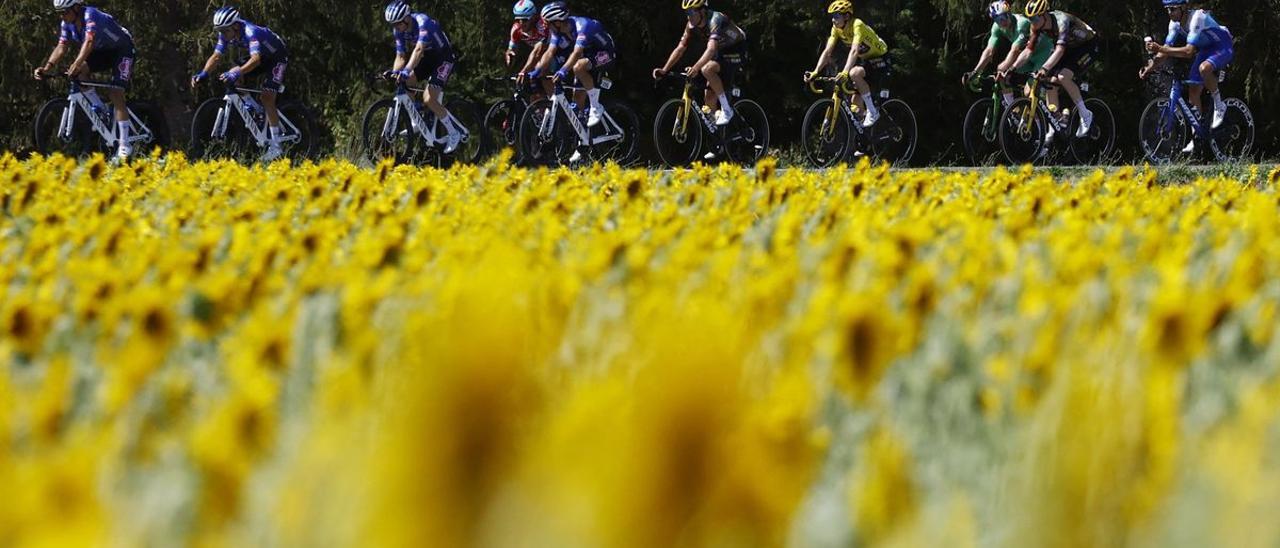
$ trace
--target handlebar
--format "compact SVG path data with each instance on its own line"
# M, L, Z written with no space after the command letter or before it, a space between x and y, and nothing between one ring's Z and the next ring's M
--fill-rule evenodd
M848 93L854 93L855 88L851 86L851 82L846 78L842 83L838 77L813 77L808 83L808 87L811 93L818 95L826 93L818 84L833 84L838 85L841 92Z

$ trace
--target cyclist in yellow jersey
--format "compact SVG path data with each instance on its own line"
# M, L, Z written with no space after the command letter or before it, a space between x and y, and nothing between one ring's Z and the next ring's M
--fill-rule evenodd
M871 90L867 80L867 62L882 58L887 52L888 46L872 29L861 20L853 17L853 4L848 0L836 0L827 7L833 24L831 33L813 71L805 74L805 83L809 82L829 64L837 45L842 44L849 46L850 50L843 68L838 74L836 78L851 80L858 92L858 98L863 104L866 114L863 123L864 128L873 126L879 118L880 113L871 99Z

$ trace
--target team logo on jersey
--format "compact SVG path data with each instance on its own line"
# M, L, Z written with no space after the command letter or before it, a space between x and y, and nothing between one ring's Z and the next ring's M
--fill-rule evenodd
M595 59L595 65L598 66L604 65L610 63L613 59L613 54L607 51L601 51L596 54Z
M443 82L447 82L449 80L454 64L450 62L443 62L437 69L436 74L436 78Z
M126 57L121 59L117 67L117 71L121 80L130 80L131 76L132 67L134 60Z
M275 65L272 70L272 79L278 83L282 83L285 71L287 67L287 63L282 62Z

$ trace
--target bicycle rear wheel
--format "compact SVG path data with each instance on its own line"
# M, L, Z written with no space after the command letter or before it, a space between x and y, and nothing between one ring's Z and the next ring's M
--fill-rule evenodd
M1255 135L1255 127L1252 113L1244 102L1235 98L1225 100L1227 109L1223 124L1217 130L1211 130L1212 136L1222 160L1229 160L1238 161L1247 159L1251 156Z
M733 162L746 166L753 166L767 153L770 139L770 126L764 109L757 103L751 100L742 100L733 105L735 114L727 128L723 129L726 152Z
M171 144L171 138L166 118L159 106L148 101L129 101L128 108L136 119L141 125L135 124L134 129L136 135L142 135L145 131L147 139L136 141L134 147L136 151L146 154L151 148L158 147L163 150L168 148Z
M1039 159L1047 144L1045 135L1048 122L1043 113L1033 107L1029 99L1021 98L1011 103L1001 118L999 130L999 137L1001 148L1007 160L1012 164L1019 165L1033 162Z
M999 123L997 105L991 98L978 100L970 107L966 115L962 128L962 140L969 159L976 166L990 165L1000 160L1001 153L998 134Z
M395 164L408 163L413 156L415 147L419 139L412 127L409 115L397 106L395 100L387 98L377 101L367 109L362 124L363 156L375 164L390 158Z
M315 152L316 143L314 118L309 107L299 102L293 101L287 101L280 105L278 113L294 127L282 123L283 136L284 140L281 145L286 157L296 160L310 159Z
M694 112L685 110L683 101L679 99L671 99L660 107L654 120L653 131L654 145L660 159L668 167L677 167L689 165L696 159L702 147L703 131L700 116Z
M1151 100L1145 108L1139 122L1139 141L1147 160L1157 164L1169 163L1180 152L1181 148L1187 141L1188 129L1183 119L1174 109L1170 108L1170 100L1165 98Z
M1068 125L1068 133L1072 155L1078 163L1085 165L1097 165L1105 163L1114 148L1116 128L1115 118L1109 106L1100 99L1090 98L1084 101L1086 106L1093 114L1093 121L1087 134L1083 137L1076 137L1076 133L1082 122L1078 110L1072 113L1071 119Z
M623 166L631 165L639 160L640 125L638 116L627 104L619 102L613 102L604 104L605 109L613 120L615 127L609 128L622 134L621 139L607 142L592 146L592 157L601 161L612 161ZM588 128L588 133L593 138L599 133L605 131L607 122L599 125L595 128Z
M54 99L45 103L37 112L34 122L34 142L36 150L43 155L59 153L69 157L77 157L86 156L96 151L106 152L105 146L94 132L88 117L82 110L73 107L67 99ZM73 116L72 127L70 135L60 135L59 131L64 115Z
M915 152L917 141L917 125L914 113L907 103L897 99L892 99L880 105L881 117L870 130L871 151L877 160L888 162L896 166L908 165Z
M450 155L441 155L441 167L447 167L455 163L474 164L478 162L486 147L485 142L486 132L483 128L484 124L477 109L470 101L463 99L451 99L446 102L446 108L456 121L466 133L459 147ZM437 134L443 136L447 130L441 124L437 124Z
M823 168L831 167L843 160L847 156L852 140L852 129L849 121L832 99L825 98L814 102L807 111L802 124L801 134L802 146L809 161L814 167Z

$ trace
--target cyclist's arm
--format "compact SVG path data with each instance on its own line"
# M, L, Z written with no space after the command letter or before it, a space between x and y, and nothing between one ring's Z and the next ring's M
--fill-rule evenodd
M214 69L220 62L222 56L223 55L215 51L208 59L203 67L202 72L208 73Z
M1062 44L1057 44L1052 53L1043 65L1042 69L1047 71L1055 67L1065 54L1067 48Z
M850 48L845 65L842 72L847 73L853 70L859 56L859 50L860 40L855 40L854 44Z
M50 70L55 66L56 66L67 50L67 42L60 42L53 50L45 64L43 65L42 70L46 72Z
M1192 58L1197 54L1197 48L1193 45L1189 43L1187 45L1178 47L1163 46L1159 46L1157 50L1157 55L1164 55L1169 57Z
M820 55L818 60L812 73L816 75L818 73L829 64L837 42L835 38L829 38L826 46Z
M977 64L972 71L975 74L981 73L990 63L994 57L994 49L991 47L986 47L983 51Z
M662 72L669 72L684 54L687 50L687 44L690 37L690 31L687 25L678 44L669 56L668 60L664 64L661 69Z
M546 42L538 42L532 49L525 63L519 73L526 73L534 69L538 65L541 60L543 55L547 48Z
M251 54L248 60L238 69L242 74L250 72L261 65L261 54Z
M1012 70L1016 67L1022 65L1018 62L1022 57L1022 52L1031 50L1026 43L1020 46L1016 42L1010 49L1005 59L1001 61L997 69L1002 72L1007 72Z
M707 63L714 59L718 49L718 40L709 39L705 50L703 54L693 66L692 69L696 72L700 72Z
M397 53L393 66L392 71L400 71L407 65L408 59L403 53Z
M549 42L543 53L541 58L533 69L540 73L546 71L550 66L559 48L554 42Z
M96 33L86 32L84 40L79 52L79 53L71 65L72 70L86 63L89 56L92 52L95 46L96 37Z
M421 61L427 49L427 45L425 42L419 41L415 46L409 58L405 64L401 69L414 70Z
M585 53L585 47L581 46L575 46L575 47L565 63L561 70L567 73L572 71L574 66L578 60L582 59Z

